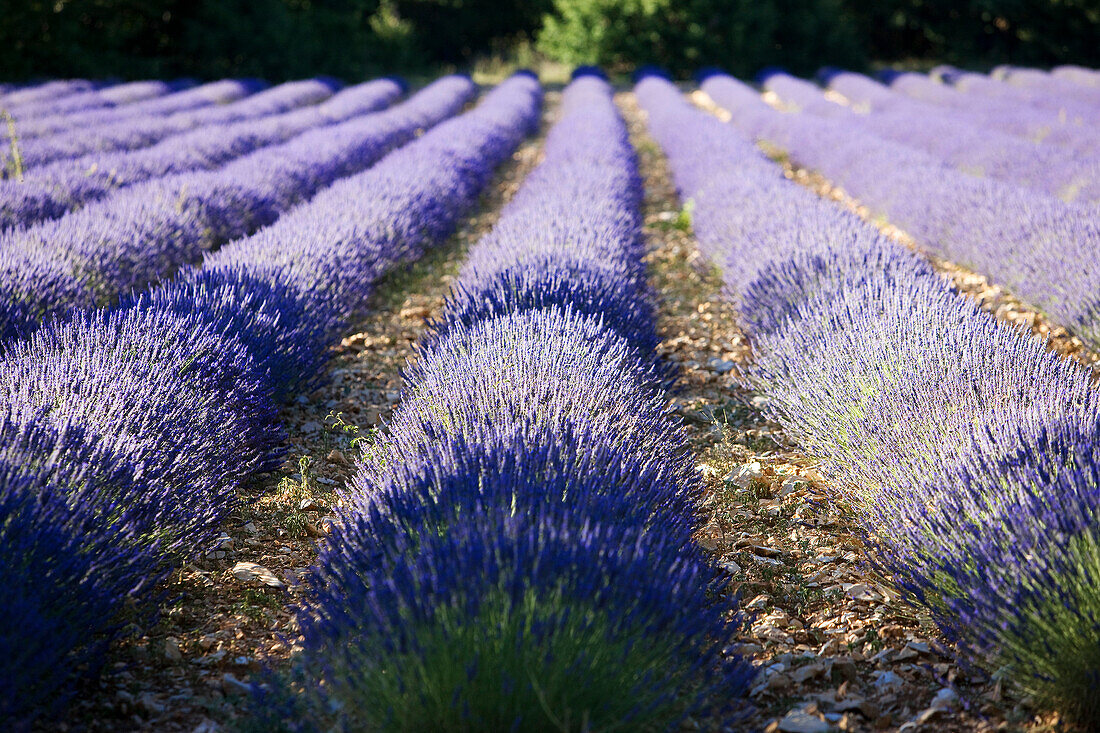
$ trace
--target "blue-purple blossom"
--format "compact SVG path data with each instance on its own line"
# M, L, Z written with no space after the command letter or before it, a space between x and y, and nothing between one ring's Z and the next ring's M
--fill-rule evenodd
M0 332L10 339L33 330L37 322L50 315L113 302L117 296L171 276L181 265L198 263L205 252L260 228L338 179L362 170L416 134L458 111L475 93L471 81L454 75L439 80L403 104L380 113L354 116L348 121L308 131L283 144L267 146L213 171L172 175L139 183L62 218L0 237L0 265L6 276L0 288ZM364 109L355 103L346 111L353 116Z
M172 135L183 133L205 124L204 120L216 121L236 101L257 90L257 82L226 80L123 109L100 110L24 123L17 120L16 127L24 176L32 175L31 171L55 161L115 151L133 150L150 146ZM10 149L3 151L0 160L6 163L10 160Z
M1100 87L1100 71L1076 65L1063 65L1053 68L1050 73L1053 76L1071 81L1079 85L1089 87Z
M104 87L104 84L82 79L73 79L71 80L56 80L28 86L20 89L15 89L7 93L0 99L6 107L11 107L54 99L59 100L71 95Z
M1100 150L1100 143L1082 121L1060 117L1056 114L1024 105L967 95L951 86L934 80L922 74L906 72L884 76L891 90L915 100L950 108L953 113L961 115L985 128L1009 133L1034 141L1061 146L1084 155L1096 155ZM849 85L845 90L853 91Z
M170 119L188 119L187 113L218 105L227 105L265 88L265 83L252 79L226 79L119 107L78 112L41 119L16 121L19 138L27 148L31 139L54 135L67 130L69 139L82 139L100 136L100 145L112 145L111 138L117 136L114 126L125 121L154 126ZM201 116L191 115L191 119L201 121Z
M289 83L257 94L230 105L209 110L204 125L185 134L171 136L152 146L135 150L95 153L29 168L23 181L0 179L0 231L26 227L43 220L56 218L90 201L104 197L116 189L149 179L187 171L211 169L264 146L282 142L307 130L344 120L356 113L338 102L349 96L358 101L360 114L387 106L396 97L396 85L390 80L370 82L343 90L333 97L333 84L319 79ZM338 114L332 117L323 101L331 97Z
M32 120L64 115L96 109L105 109L121 107L192 87L195 82L188 80L182 80L174 82L152 81L138 81L114 85L47 99L27 101L9 101L5 109L18 120Z
M772 73L763 85L786 103L812 114L842 121L861 134L894 141L923 151L969 175L992 178L1034 189L1067 201L1088 204L1100 204L1100 155L1082 155L1066 148L1042 142L1023 140L1016 136L989 129L966 116L935 105L923 104L895 94L880 85L871 95L861 95L852 101L866 103L868 96L879 100L882 95L900 97L884 110L873 106L867 111L857 111L828 100L821 89L806 81L781 73ZM844 86L845 78L839 75L830 82L832 90ZM876 84L863 76L864 87ZM1079 214L1084 220L1090 212L1083 209Z

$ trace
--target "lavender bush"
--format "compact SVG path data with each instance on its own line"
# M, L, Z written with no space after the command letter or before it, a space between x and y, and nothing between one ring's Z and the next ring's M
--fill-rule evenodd
M265 88L265 83L252 79L242 80L226 79L119 107L78 112L44 119L17 121L20 139L26 141L64 131L81 138L95 134L103 136L110 134L112 125L135 118L142 118L146 125L155 125L158 117L170 117L178 114L184 120L182 113L196 111L215 105L226 105ZM71 128L82 128L78 131Z
M783 73L772 73L763 85L787 103L809 113L842 121L861 133L900 143L921 150L969 175L992 178L1034 189L1065 200L1091 205L1100 204L1100 157L1079 155L1060 147L1022 140L1015 136L987 129L947 109L916 103L897 102L889 112L872 111L862 114L828 100L817 86ZM1079 214L1083 217L1092 212L1086 209Z
M67 96L99 88L105 85L87 80L77 79L70 80L55 80L14 90L6 94L2 99L3 103L8 107L23 105L54 99L59 100Z
M720 593L723 581L691 541L697 483L679 424L669 413L663 392L664 372L655 366L652 307L641 267L639 182L624 125L613 108L607 83L585 75L565 89L561 119L547 139L545 159L505 209L496 228L474 247L443 320L421 346L387 435L368 450L350 487L344 519L319 562L312 602L299 614L307 646L295 684L304 687L295 727L349 730L582 730L622 726L638 730L666 729L690 714L726 707L741 711L752 668L735 658L724 658L720 647L733 631L729 603L708 600L706 588ZM480 310L475 303L484 291L492 301Z
M224 118L230 108L244 112L251 106L258 111L263 106L244 105L234 106L229 103L241 99L257 89L256 82L224 81L176 94L156 101L165 102L175 97L187 97L178 101L178 106L188 106L171 114L133 110L123 116L120 110L97 111L60 118L49 118L38 124L16 124L24 176L35 176L31 172L49 163L117 151L134 150L152 145L171 135L183 133L204 124L204 119ZM11 149L3 152L5 167L10 170ZM28 134L41 131L39 137Z
M1090 695L1100 672L1096 651L1097 575L1097 477L1100 473L1100 396L1085 369L1056 355L952 292L921 258L882 237L876 229L789 181L740 133L686 103L672 84L650 77L636 87L652 131L669 156L681 195L694 201L693 224L701 247L719 267L753 341L755 362L744 378L768 397L771 416L817 457L837 490L855 508L878 565L931 614L942 630L975 662L1005 672L1038 698L1094 726L1100 713Z
M23 181L0 180L0 231L25 227L42 220L56 218L90 200L101 198L115 189L148 179L186 171L210 169L264 146L284 141L307 130L350 117L345 108L335 118L326 114L326 106L315 104L332 96L331 83L316 80L282 85L229 106L210 111L212 120L208 125L187 134L171 137L149 148L90 155L31 168ZM336 97L354 97L361 103L360 112L379 109L393 100L396 95L393 81L382 81L355 86L342 92ZM233 124L212 121L227 115ZM247 116L238 120L234 114L243 110Z
M407 102L381 113L355 116L345 122L307 131L285 143L264 147L214 171L178 174L137 184L62 218L0 237L0 262L7 276L0 288L0 333L11 339L27 333L45 316L112 302L120 295L172 275L182 265L200 261L204 252L274 221L278 216L336 180L370 166L388 151L458 111L476 92L472 83L464 77L453 76L440 79ZM350 116L365 110L354 98L345 110Z
M1032 142L1058 146L1076 154L1090 156L1100 155L1100 142L1084 123L1060 118L1055 114L1017 103L975 99L954 88L919 74L892 74L890 87L860 74L832 71L825 73L829 88L839 92L862 108L892 112L911 107L912 102L923 102L926 106L918 110L931 115L935 109L948 111L953 119L963 120L980 128L1011 134Z
M104 109L124 106L145 100L155 98L192 87L195 82L188 80L182 80L174 82L152 81L139 81L113 85L98 89L91 89L54 98L26 101L8 101L8 112L20 120L40 119L96 109Z
M1053 68L1050 73L1057 78L1066 79L1080 85L1091 87L1100 87L1100 71L1079 66L1071 65L1065 65Z
M1011 66L1000 66L991 71L991 76L1009 84L1050 96L1058 97L1076 102L1086 102L1091 105L1100 105L1100 89L1094 89L1060 77L1049 72L1037 69Z
M977 73L942 65L932 71L941 78L967 94L983 98L1021 103L1089 125L1094 125L1095 116L1100 109L1100 98L1094 97L1091 90L1076 90L1068 96L1050 89L1014 85Z

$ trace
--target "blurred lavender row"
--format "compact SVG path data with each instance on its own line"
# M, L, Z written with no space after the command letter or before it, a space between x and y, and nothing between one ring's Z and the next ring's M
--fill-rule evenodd
M868 113L858 113L849 107L830 101L822 90L814 84L783 73L772 73L764 82L764 88L795 109L842 122L861 134L875 136L921 150L969 175L992 178L1036 190L1063 200L1092 206L1091 210L1080 211L1080 216L1100 217L1100 160L1098 155L1084 156L1061 147L1023 140L1018 137L985 128L950 110L913 102L901 97L887 114L872 106ZM900 97L888 89L865 77L839 74L833 77L830 88L857 86L862 82L863 98L852 101L866 102L867 96ZM856 77L855 81L846 84L843 76Z
M106 85L87 80L73 79L71 80L58 80L50 81L20 89L15 89L5 94L0 101L6 108L50 100L59 100L67 96L90 90L101 88Z
M1085 100L1092 105L1100 105L1100 85L1090 84L1089 79L1100 80L1100 76L1095 71L1083 74L1070 74L1070 78L1064 78L1064 72L1060 74L1029 68L1009 66L994 68L991 77L1025 89L1039 90L1045 94L1051 94L1073 100L1077 99ZM1094 118L1093 125L1097 122Z
M26 140L26 125L16 124L23 178L38 178L39 169L49 163L65 159L68 164L85 156L86 168L96 168L97 162L92 155L147 147L171 135L181 133L202 125L223 124L239 113L241 120L265 114L265 108L275 112L286 111L269 106L271 95L257 95L255 99L227 108L222 106L243 98L256 90L253 84L229 80L181 93L190 99L178 112L163 117L155 113L140 113L115 119L117 114L97 123L105 115L99 111L75 116L83 119L78 130L64 129L57 133ZM0 151L7 179L13 177L13 148Z
M904 73L890 77L891 88L915 99L952 107L966 113L990 129L996 129L1023 136L1033 140L1065 145L1074 150L1093 153L1097 150L1092 127L1086 126L1082 120L1071 120L1054 112L1016 103L1008 99L998 99L967 94L947 84L936 81L922 74Z
M215 105L227 104L257 91L264 89L266 85L256 80L239 80L229 79L214 82L160 97L119 107L91 110L42 119L25 121L16 118L18 136L25 146L33 149L30 140L64 132L66 136L82 138L92 134L106 135L112 132L112 126L124 121L138 122L133 118L141 118L147 125L155 123L154 117L172 115Z
M91 89L53 98L38 100L22 103L8 101L6 111L18 120L31 120L91 110L112 108L159 97L193 87L196 82L189 80L168 81L138 81L108 86L101 89Z
M1002 284L1095 347L1100 347L1100 268L1095 253L1100 245L1100 227L1091 210L997 180L970 176L915 148L865 134L840 121L798 112L783 113L767 105L754 90L729 76L713 75L702 84L703 92L731 114L731 123L746 134L779 147L797 164L821 172L879 215L908 232L927 251L977 271Z
M1072 65L1064 65L1052 69L1050 73L1057 78L1066 79L1080 85L1100 88L1100 71L1084 67Z
M1097 117L1100 112L1100 95L1089 89L1082 89L1076 86L1067 87L1053 80L1047 85L1042 86L1010 84L978 73L947 66L933 68L933 73L963 92L981 99L1003 100L1026 105L1068 118L1080 121L1096 129Z
M369 100L387 100L398 94L398 85L388 80L369 83L363 90L369 103L364 107L353 101L346 107L350 112L367 111L351 120L306 131L285 143L263 147L216 170L170 175L131 186L59 219L0 236L0 345L27 334L43 319L76 308L88 308L113 302L118 296L171 276L182 265L200 261L204 252L273 222L284 212L336 180L365 169L395 147L458 111L477 91L466 77L443 77L405 103L376 114ZM322 105L331 109L341 95Z
M149 590L176 561L206 549L236 500L236 487L247 475L274 467L281 437L275 405L295 388L318 382L329 346L343 329L345 315L363 306L379 276L437 242L475 201L495 165L505 159L538 119L538 82L524 77L505 82L470 113L437 127L367 171L339 183L244 244L210 255L205 267L111 309L86 313L43 328L0 361L0 436L0 504L7 520L0 527L0 552L19 561L3 563L0 644L0 718L19 728L61 709L73 693L73 682L100 669L104 648L125 623L145 623L157 599Z
M919 74L909 73L895 75L888 87L858 74L833 70L825 74L829 90L837 92L849 100L858 111L883 112L888 116L912 114L921 121L938 113L962 127L964 133L975 127L991 132L1011 135L1095 160L1100 154L1100 139L1095 128L1082 122L1073 122L1028 106L1010 102L996 103L971 96Z
M1043 704L1053 704L1094 727L1100 715L1093 692L1100 668L1095 652L1095 613L1100 604L1100 395L1086 369L1056 355L953 292L921 257L883 237L877 229L791 182L742 134L688 104L670 82L650 77L636 87L652 132L668 154L682 198L693 202L693 226L701 247L721 272L752 340L755 360L746 380L767 397L770 415L811 454L819 457L829 482L854 508L874 550L870 555L976 663L1011 676Z
M345 89L334 95L328 83L316 80L285 84L224 107L209 110L203 126L184 134L170 137L151 147L127 152L100 153L29 168L24 181L0 180L0 231L26 227L43 220L56 218L92 200L101 198L116 189L149 179L194 170L211 169L265 146L282 142L307 130L321 127L388 106L400 93L399 86L392 79L369 82Z
M707 589L721 595L721 574L692 542L698 484L678 421L668 410L663 387L667 374L655 365L655 316L642 262L640 184L628 136L605 81L583 75L563 92L560 120L547 138L544 159L502 212L498 225L473 248L440 324L421 343L389 431L358 465L342 517L317 565L315 595L298 617L307 641L290 693L282 699L302 729L377 730L539 730L584 712L583 729L674 729L689 714L741 712L752 667L721 652L734 630L729 599L711 601ZM265 702L262 714L285 716L285 707Z

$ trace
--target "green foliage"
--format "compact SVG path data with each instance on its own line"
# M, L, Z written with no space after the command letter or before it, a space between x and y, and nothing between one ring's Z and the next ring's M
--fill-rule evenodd
M1001 63L1042 66L1070 62L1100 67L1100 44L1095 42L1100 21L1100 0L659 0L163 0L0 0L0 79L16 81L42 77L141 78L260 76L274 82L325 73L350 81L384 73L434 73L439 63L471 64L481 58L514 56L513 49L529 49L532 38L549 59L570 64L598 64L615 71L652 63L685 75L712 64L744 77L772 64L806 75L825 64L861 68L871 62L948 63L981 68Z
M324 74L351 80L401 69L414 69L427 61L415 46L412 26L399 18L390 0L141 0L0 0L0 78L17 80L42 77L139 78L258 76L275 81Z
M415 29L417 44L432 60L457 63L465 61L488 51L502 51L501 45L512 45L532 36L539 27L543 14L551 9L551 0L407 0L395 0L394 4L396 12Z
M679 675L683 695L660 699L650 698L656 688L642 681L677 675L676 639L652 637L638 644L599 608L587 608L568 597L567 590L528 591L517 605L503 588L480 599L480 614L471 619L462 607L441 605L431 625L417 631L417 652L387 652L384 665L365 663L386 640L354 637L343 641L328 670L298 667L273 684L275 691L269 709L257 711L257 724L268 725L289 714L308 721L319 730L420 731L505 731L517 729L553 733L596 731L664 731L683 714L683 707L703 680ZM638 708L649 710L646 718L626 726L621 722ZM556 629L552 635L537 642L539 629ZM319 689L315 681L323 675L326 683ZM334 709L342 719L338 725L332 718Z
M931 59L973 67L987 67L1000 63L1043 66L1071 62L1092 66L1100 65L1100 45L1097 41L1100 24L1100 2L1094 0L861 0L845 0L857 21L859 35L874 58L884 60Z
M750 75L767 65L781 65L797 73L810 73L825 61L837 65L862 66L865 59L857 39L854 21L842 0L778 0L767 3L742 0L555 0L553 13L546 17L538 39L540 49L551 57L578 64L595 64L614 69L652 63L683 75L713 64L739 75Z

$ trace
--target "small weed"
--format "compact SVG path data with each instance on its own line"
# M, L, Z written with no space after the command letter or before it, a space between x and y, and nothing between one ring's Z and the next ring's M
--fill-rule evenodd
M332 411L325 418L324 422L326 430L325 435L327 448L338 448L343 451L361 451L364 443L369 442L369 437L361 435L359 426L345 420L342 412Z
M655 226L662 231L669 231L676 230L690 235L693 229L692 218L695 205L693 199L688 199L677 214L675 218L665 221L664 220L655 222Z
M243 592L243 598L232 605L231 609L233 613L245 616L255 621L261 622L267 620L268 614L264 611L273 611L281 608L282 604L277 597L258 589L246 588Z
M331 505L335 498L332 492L323 490L314 478L311 470L312 456L301 456L299 460L299 476L297 481L291 477L284 477L279 481L275 494L268 500L274 505L276 522L292 537L299 538L307 535L307 517L299 508L305 500L316 499L321 503Z
M15 125L15 121L11 114L6 110L0 110L0 114L6 122L11 153L11 157L6 163L5 168L8 172L9 176L20 182L24 180L24 172L23 161L20 149Z

